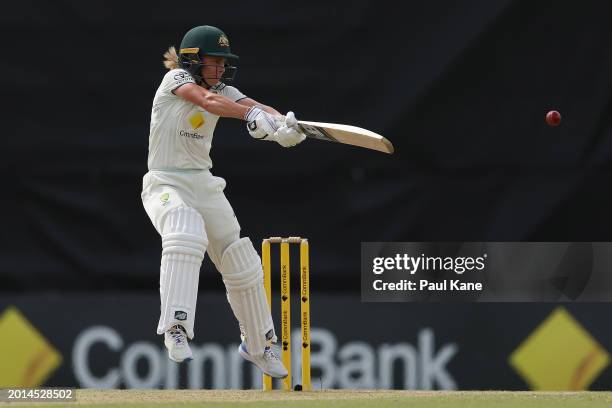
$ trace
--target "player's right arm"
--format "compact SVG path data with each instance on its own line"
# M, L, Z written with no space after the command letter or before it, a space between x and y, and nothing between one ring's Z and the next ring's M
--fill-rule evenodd
M240 119L244 120L250 107L235 102L222 95L211 92L201 87L194 83L187 83L173 90L174 94L200 107L211 113L219 116Z

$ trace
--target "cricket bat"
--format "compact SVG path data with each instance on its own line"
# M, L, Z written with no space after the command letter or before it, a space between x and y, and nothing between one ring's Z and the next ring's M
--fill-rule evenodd
M325 123L305 121L298 121L299 128L307 137L322 140L341 143L370 149L390 154L394 154L394 148L391 142L383 136L368 130L354 126L339 124Z

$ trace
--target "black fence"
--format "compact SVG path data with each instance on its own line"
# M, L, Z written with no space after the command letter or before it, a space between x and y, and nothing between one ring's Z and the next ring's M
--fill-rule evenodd
M237 86L247 95L285 111L294 110L300 119L352 124L379 132L394 142L397 152L394 156L311 140L291 150L251 140L240 121L224 120L218 126L213 147L214 173L228 180L226 191L246 235L256 241L271 234L308 236L316 253L313 284L323 288L359 287L358 279L347 279L358 272L359 244L363 241L612 241L612 196L610 192L612 32L608 19L612 6L606 2L452 1L405 3L399 13L395 3L360 1L346 3L304 2L293 8L280 1L266 1L261 18L253 18L252 3L151 5L142 3L20 2L4 7L1 19L7 57L0 66L5 121L2 169L8 181L2 188L3 233L0 268L1 290L90 290L124 288L146 289L156 287L160 243L142 208L139 196L142 176L146 171L147 141L151 100L162 76L161 54L195 24L218 25L229 35L233 51L241 56ZM544 123L545 113L556 108L563 114L562 125L553 129ZM203 280L209 289L221 288L218 278Z

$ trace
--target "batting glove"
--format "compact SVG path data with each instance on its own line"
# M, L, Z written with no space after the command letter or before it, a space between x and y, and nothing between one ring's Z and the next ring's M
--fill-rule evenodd
M261 140L275 140L275 134L279 128L279 125L274 117L257 106L254 106L249 109L245 115L245 119L247 122L247 129L249 133L253 138Z
M276 135L276 140L281 146L286 147L291 147L296 145L300 143L305 140L306 136L300 132L297 119L292 111L289 111L285 117L284 124L277 130Z

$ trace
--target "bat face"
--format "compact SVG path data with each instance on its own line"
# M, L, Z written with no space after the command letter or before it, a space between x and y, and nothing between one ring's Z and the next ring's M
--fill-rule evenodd
M305 135L310 138L351 145L379 151L390 154L394 154L394 148L391 142L382 136L365 129L348 125L314 122L302 121L298 121L299 126Z

